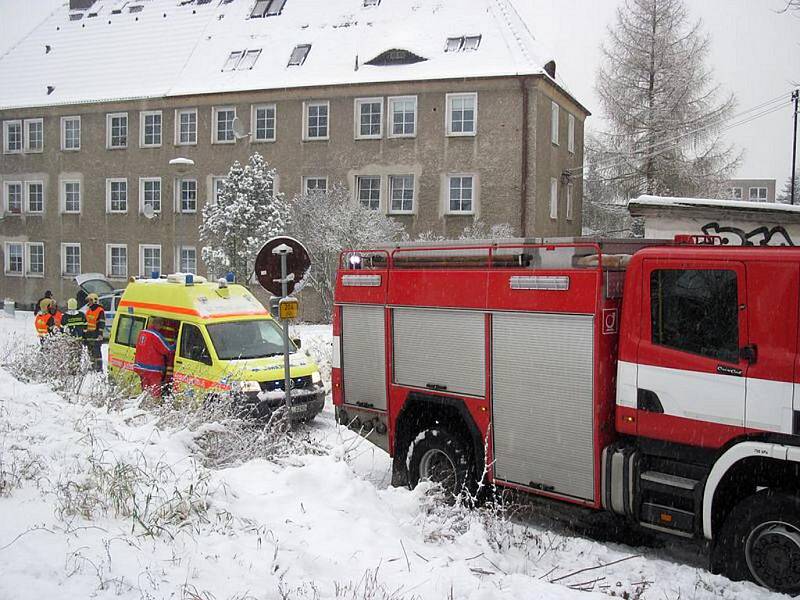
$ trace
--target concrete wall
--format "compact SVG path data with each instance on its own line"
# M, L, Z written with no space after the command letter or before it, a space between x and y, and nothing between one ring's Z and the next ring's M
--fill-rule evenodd
M549 220L549 179L583 161L583 123L586 113L559 89L541 77L529 77L378 84L253 92L0 111L0 121L44 117L44 151L37 154L0 154L0 191L4 181L42 180L45 187L45 212L41 215L4 215L0 222L0 241L32 241L45 243L45 277L0 275L0 295L28 303L50 288L61 301L74 294L73 281L61 276L61 242L80 242L83 272L106 272L106 243L128 244L128 274L139 274L139 244L161 244L162 272L176 271L175 251L181 245L200 247L198 236L202 206L211 196L211 177L225 175L234 159L243 162L254 152L260 152L278 172L278 190L290 198L301 191L303 176L327 176L329 187L339 180L353 189L357 175L383 175L382 212L388 208L388 174L416 174L415 214L397 216L412 236L428 231L452 238L477 217L489 223L510 223L522 234L522 212L526 212L525 235L580 234L581 180L574 181L575 219L567 221L560 206L558 221ZM276 142L238 141L234 144L212 144L213 106L234 106L248 132L251 127L251 106L262 103L276 103ZM446 136L446 93L475 91L478 95L477 135L468 137ZM412 138L387 138L387 97L416 94L418 105L417 135ZM359 140L354 137L354 99L379 96L384 101L384 133L380 140ZM446 176L457 172L476 175L475 215L450 215L445 212ZM174 211L176 174L168 165L170 158L187 157L196 163L184 176L198 180L198 212L190 215ZM302 141L303 101L324 100L330 101L330 135L327 141ZM139 213L139 187L142 176L162 178L162 213L150 221ZM198 108L198 144L193 146L175 146L175 109ZM140 110L162 110L162 146L155 148L140 148ZM128 112L128 148L106 150L106 114ZM63 214L60 209L60 180L74 177L82 182L82 210L80 215ZM106 213L106 177L128 179L128 213ZM81 150L75 152L61 151L61 116L81 116ZM560 146L550 144L550 99L561 103ZM523 109L525 92L528 96L528 177L523 195ZM576 116L575 154L567 153L567 110Z

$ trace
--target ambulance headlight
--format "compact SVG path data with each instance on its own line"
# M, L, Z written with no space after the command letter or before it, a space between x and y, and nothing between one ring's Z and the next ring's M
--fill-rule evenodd
M314 371L311 376L313 384L317 384L321 383L321 375L319 371Z
M241 381L238 386L240 391L244 393L254 392L257 393L261 391L260 384L256 381Z

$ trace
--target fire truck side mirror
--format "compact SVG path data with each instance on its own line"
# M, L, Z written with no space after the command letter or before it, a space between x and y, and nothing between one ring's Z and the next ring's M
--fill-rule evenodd
M757 361L757 347L754 343L749 345L745 346L740 349L740 358L745 361L749 364L755 364Z

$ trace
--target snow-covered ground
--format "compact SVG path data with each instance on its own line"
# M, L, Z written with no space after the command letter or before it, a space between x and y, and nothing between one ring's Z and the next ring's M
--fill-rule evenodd
M130 402L111 408L98 400L99 377L84 385L85 397L63 397L44 384L24 383L0 368L0 600L57 598L190 599L194 600L297 599L511 599L622 598L676 600L719 598L765 600L780 597L748 583L734 583L694 566L677 562L668 551L600 543L547 526L546 518L513 524L501 510L472 510L444 505L424 489L396 489L389 486L389 456L335 424L331 405L305 430L299 431L296 454L275 453L271 459L246 457L222 466L211 457L207 436L223 427L163 418ZM0 361L25 344L35 344L31 314L18 313L15 319L0 315ZM325 378L330 374L330 327L299 326L304 347L321 362Z

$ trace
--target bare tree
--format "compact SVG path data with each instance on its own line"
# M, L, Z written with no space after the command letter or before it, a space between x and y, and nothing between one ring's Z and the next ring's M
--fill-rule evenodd
M733 95L718 102L719 88L712 83L710 70L705 64L710 40L702 31L702 22L691 23L683 0L626 0L618 10L616 25L608 30L608 40L601 48L603 58L596 86L610 129L599 136L599 147L595 155L594 173L616 187L622 196L629 197L641 194L713 195L738 163L739 157L720 140L720 129L736 104Z

